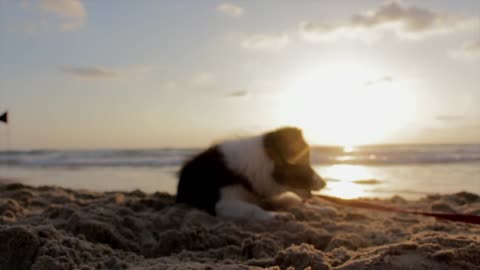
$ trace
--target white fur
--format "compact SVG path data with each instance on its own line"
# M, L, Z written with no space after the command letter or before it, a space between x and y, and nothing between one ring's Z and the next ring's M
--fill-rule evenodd
M302 204L302 198L298 196L298 195L294 193L289 191L281 194L270 199L269 202L272 205L276 208L287 209L289 208L298 206Z
M239 200L231 199L226 200L221 200L216 204L215 209L217 215L225 218L244 219L249 219L262 220L264 221L274 219L276 215L274 212L265 211L260 207L254 204L253 204Z
M257 196L246 189L243 186L239 185L230 185L232 186L228 186L221 188L220 193L220 199L227 200L239 200L255 204L259 204Z
M254 194L250 192L240 185L235 185L231 186L228 186L221 189L221 195L220 199L215 206L216 215L226 218L244 219L249 218L257 220L271 220L277 218L284 218L288 217L289 213L279 212L267 211L258 206L259 202L259 198ZM267 200L273 205L280 208L285 209L299 205L302 201L300 197L291 192L286 192Z
M281 186L274 180L272 175L274 168L274 164L265 151L263 141L263 136L257 136L243 139L227 141L219 145L219 149L225 158L226 166L231 170L247 178L256 194L265 197L270 197L286 191L285 187Z
M263 221L267 221L275 219L291 219L292 215L285 212L281 212L267 211L255 204L241 200L231 198L219 200L215 206L216 215L226 218L241 219L251 219Z
M265 150L263 141L264 136L258 136L235 140L227 141L219 145L219 149L225 160L225 164L227 168L245 177L252 186L253 192L238 184L224 187L220 189L220 200L216 203L215 208L216 215L227 218L264 220L269 220L281 218L289 218L291 214L279 212L266 211L259 206L260 201L269 202L272 206L287 209L302 204L302 199L294 193L288 192L287 187L281 185L276 182L273 177L274 163L268 156ZM318 177L319 181L322 179Z

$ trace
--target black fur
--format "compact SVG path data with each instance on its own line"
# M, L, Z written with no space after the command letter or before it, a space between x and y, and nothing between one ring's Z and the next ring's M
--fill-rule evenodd
M197 208L204 210L215 216L215 206L220 198L220 189L226 186L239 184L248 190L252 192L252 186L246 178L230 170L226 165L222 154L217 146L208 149L187 162L182 168L179 174L179 180L176 199L176 203L184 203Z
M315 171L311 168L310 159L310 154L309 150L293 164L288 162L288 159L304 149L308 149L309 147L305 141L301 130L294 127L284 127L268 133L264 136L264 144L267 152L274 163L274 167L273 178L280 184L299 189L311 190L314 182Z

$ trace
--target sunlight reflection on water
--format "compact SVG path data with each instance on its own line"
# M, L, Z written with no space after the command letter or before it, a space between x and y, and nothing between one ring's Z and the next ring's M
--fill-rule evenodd
M360 165L349 165L341 164L339 165L333 165L321 168L316 168L322 177L327 181L327 185L325 189L320 192L324 194L344 198L354 198L372 196L373 194L365 184L356 183L355 181L362 180L367 180L374 179L375 175L371 171L369 167Z
M373 177L373 176L368 167L361 165L354 165L341 164L337 165L333 165L326 168L322 170L322 174L326 177L335 179L340 180L352 181L362 179L369 179Z
M326 180L327 186L319 192L322 194L346 198L369 197L386 198L398 195L408 199L415 199L429 194L440 193L448 193L464 191L476 193L480 193L480 163L476 162L474 163L447 164L374 166L370 165L351 165L343 164L314 166L315 170Z

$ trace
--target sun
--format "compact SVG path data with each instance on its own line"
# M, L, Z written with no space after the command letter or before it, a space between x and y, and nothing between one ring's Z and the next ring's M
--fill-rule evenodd
M415 113L415 101L408 85L404 83L394 81L379 70L367 65L350 62L338 63L324 64L311 69L299 72L287 83L278 107L278 115L290 124L297 125L303 128L306 136L316 143L342 145L349 146L363 144L375 144L386 140L400 128L405 126L412 118Z

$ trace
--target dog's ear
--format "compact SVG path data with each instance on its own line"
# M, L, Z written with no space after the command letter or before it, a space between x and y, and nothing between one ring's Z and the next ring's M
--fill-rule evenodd
M300 158L305 155L308 150L308 146L303 137L302 131L298 128L294 127L285 127L273 131L266 134L264 140L265 148L268 155L271 158L277 163L285 163L294 164Z

